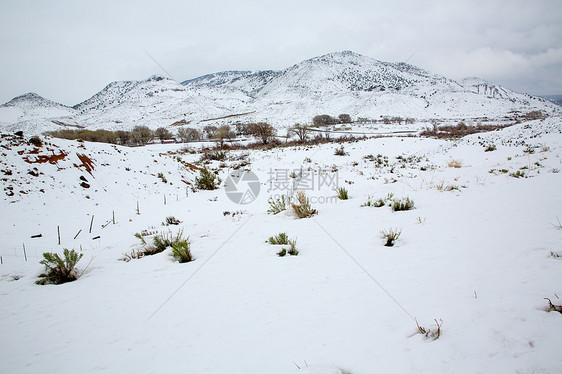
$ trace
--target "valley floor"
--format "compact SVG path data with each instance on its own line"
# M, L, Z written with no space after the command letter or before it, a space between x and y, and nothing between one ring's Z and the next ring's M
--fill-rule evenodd
M547 311L548 299L560 306L562 293L562 198L562 122L556 117L451 141L406 137L379 138L344 144L345 156L334 155L337 145L272 149L268 151L231 152L219 172L222 179L243 159L261 183L257 200L243 206L230 201L223 186L218 190L193 192L190 185L198 173L189 167L199 159L199 154L165 152L170 148L127 149L107 145L51 140L53 149L63 149L69 156L56 165L24 163L17 147L4 151L4 170L21 171L19 187L6 177L17 193L0 201L0 256L0 373L326 373L556 373L562 366L559 344L562 333L562 314ZM122 256L140 245L134 234L182 230L190 237L194 261L182 264L174 261L170 250L125 263ZM41 252L83 249L79 269L88 268L77 281L60 285L35 285L41 271ZM289 174L308 176L300 181L318 215L298 220L289 210L275 215L267 214L269 197L283 194L294 180ZM265 243L268 237L283 232L296 239L299 256L276 256L281 247ZM361 206L391 193L394 199L409 198L416 204L414 210L393 212L390 207ZM385 247L380 232L394 227L402 232L394 247ZM73 155L86 154L94 161L94 170L89 174ZM440 323L440 337L434 340L419 333L416 323L434 332ZM349 190L349 200L336 200L335 186ZM181 220L180 226L161 226L168 215ZM36 178L25 173L34 166L41 173ZM91 188L79 187L79 177L84 176ZM221 161L214 161L208 167L219 168Z

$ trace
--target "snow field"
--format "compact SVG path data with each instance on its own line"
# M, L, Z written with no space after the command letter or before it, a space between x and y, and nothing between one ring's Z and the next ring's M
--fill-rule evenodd
M562 149L559 118L552 118L525 128L526 123L497 132L468 137L456 142L414 138L382 138L343 144L348 156L334 156L336 144L250 152L251 169L261 181L261 194L249 205L232 204L222 189L186 193L181 177L192 182L196 174L179 167L173 156L163 156L159 147L131 149L86 143L86 151L97 163L92 175L61 162L64 171L45 163L40 178L29 177L30 193L3 199L0 229L5 245L18 246L40 230L45 235L35 243L53 251L83 246L85 255L78 266L82 269L94 258L80 280L62 285L39 286L34 283L43 267L37 261L11 260L0 266L0 372L58 372L157 373L164 372L331 373L414 372L442 373L455 372L556 372L562 363L557 347L562 329L559 313L546 313L546 296L559 305L561 261L550 256L550 251L559 252L562 231L551 225L562 212L559 194ZM297 219L289 212L267 214L269 196L278 192L269 181L272 169L300 170L301 166L336 176L340 186L348 188L350 200L326 200L336 195L331 185L306 192L314 202L324 197L325 204L311 203L320 212L311 218ZM173 261L169 251L126 263L118 260L139 242L132 234L145 230L168 230L160 224L170 214L180 219L184 233L190 236L195 261L183 265ZM384 197L390 192L395 198L410 197L415 203L415 210L393 213L390 207L360 207L369 197ZM267 238L282 231L297 239L298 256L277 257L280 247L264 243ZM425 328L434 328L434 319L443 320L441 337L433 342L418 333L413 317ZM403 231L394 248L385 247L379 231L393 227ZM16 152L9 152L6 161L25 174L26 166ZM364 155L386 155L390 166L378 167ZM490 169L515 171L524 166L528 178L516 178ZM53 143L72 152L77 143L52 139ZM86 191L76 183L82 174L93 184ZM481 141L493 141L498 150L486 153ZM63 245L57 246L56 225L64 228ZM43 178L51 183L44 194L35 191ZM101 229L114 209L118 222ZM195 162L200 155L179 155L184 162ZM94 231L86 235L92 213L96 218ZM460 169L446 166L450 160L462 160ZM172 184L162 182L155 176L161 171ZM508 144L511 139L524 139L521 145ZM142 207L140 216L135 213L137 199ZM71 239L81 227L85 231L75 240ZM530 146L538 146L534 153L523 152ZM229 169L222 169L221 177L224 181ZM172 197L163 205L163 193Z

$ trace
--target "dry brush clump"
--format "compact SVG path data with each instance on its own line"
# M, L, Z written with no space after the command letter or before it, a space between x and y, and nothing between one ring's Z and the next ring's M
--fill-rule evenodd
M439 339L439 338L441 334L441 328L443 324L442 320L437 321L437 319L434 319L435 323L436 323L436 327L432 329L423 327L418 324L417 320L415 320L418 330L419 333L425 336L426 339L430 339L435 340Z
M462 166L462 161L460 160L453 159L448 162L448 167L457 168L461 168Z
M554 311L558 312L562 314L562 305L557 305L553 304L551 300L548 298L546 298L544 299L548 301L549 305L546 311L549 312Z
M500 125L487 125L479 123L476 126L468 125L463 121L461 121L456 125L447 125L439 126L438 124L434 124L432 129L426 129L419 134L422 136L431 137L443 139L457 139L471 134L478 133L493 131L498 129L502 129L513 125L514 124Z
M291 203L291 207L298 218L308 218L316 214L317 214L317 210L312 208L310 204L310 200L303 191L297 191L296 196L296 203Z

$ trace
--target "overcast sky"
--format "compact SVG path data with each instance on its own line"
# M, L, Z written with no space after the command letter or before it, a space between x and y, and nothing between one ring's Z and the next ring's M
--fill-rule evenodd
M477 76L518 91L534 94L562 94L562 0L450 0L446 1L312 0L283 0L131 1L51 1L0 0L0 104L29 91L68 105L73 105L90 97L112 81L145 79L154 74L167 75L159 65L179 81L218 71L239 70L283 69L306 59L335 51L350 50L384 61L395 62L404 61L454 79Z

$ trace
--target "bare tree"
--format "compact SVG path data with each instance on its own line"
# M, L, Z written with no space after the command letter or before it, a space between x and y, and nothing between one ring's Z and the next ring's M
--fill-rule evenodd
M337 123L340 121L336 118L334 118L329 115L325 114L321 115L318 115L313 117L313 124L316 126L325 126Z
M116 133L119 140L119 144L124 145L130 144L129 143L131 139L131 133L127 131L122 130L118 130Z
M169 139L171 139L173 135L169 130L163 127L160 127L155 130L154 135L162 141Z
M146 126L135 126L131 132L131 137L133 141L134 142L138 145L144 145L153 139L153 133L151 129Z
M298 137L299 141L303 143L307 140L310 130L306 125L302 125L298 123L296 124L290 128L290 132Z
M221 147L224 145L224 141L227 140L232 141L236 136L236 132L232 131L229 125L223 125L217 129L212 136L212 138L218 141Z
M352 122L351 117L349 114L341 114L338 116L340 123L346 124Z
M252 126L252 136L260 139L263 144L267 144L274 138L277 132L275 128L271 125L267 123L263 122L259 122Z
M203 128L203 132L205 133L206 138L211 139L218 128L216 126L210 125L208 125Z
M201 131L191 128L179 128L177 132L177 136L184 142L197 141L201 139Z

